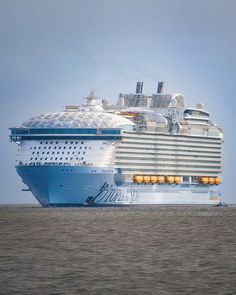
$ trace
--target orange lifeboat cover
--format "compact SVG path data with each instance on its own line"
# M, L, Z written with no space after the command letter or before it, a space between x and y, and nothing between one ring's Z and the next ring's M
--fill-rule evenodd
M209 178L208 181L210 185L211 183L211 185L215 183L214 178Z
M151 176L150 179L152 183L156 183L157 181L157 176Z
M157 182L160 183L164 183L165 179L164 176L157 176Z
M175 177L174 181L175 179L175 183L180 183L181 181L181 177Z
M150 176L143 176L143 182L145 183L149 183L150 181Z
M171 184L174 183L175 179L173 176L168 176L167 178L166 176L166 181Z
M222 182L221 181L220 178L215 178L214 181L215 184L218 185Z
M208 178L206 177L201 177L200 180L203 184L208 184Z
M134 175L133 177L133 181L139 183L141 183L143 180L143 176L139 175Z

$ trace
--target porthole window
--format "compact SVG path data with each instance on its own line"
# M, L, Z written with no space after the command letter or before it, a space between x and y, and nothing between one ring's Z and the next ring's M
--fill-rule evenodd
M66 157L65 160L68 160L68 157Z
M67 154L70 154L70 152L67 152Z
M64 151L61 153L64 154Z
M77 153L80 154L80 152Z
M58 144L58 141L54 142L57 144Z
M76 160L78 160L78 157L76 157Z
M56 147L53 148L56 149Z
M55 152L52 152L52 154L55 154Z
M41 149L41 147L38 147L38 149Z
M46 149L46 147L43 148Z
M82 147L79 148L82 149Z
M33 160L32 156L30 159L31 160Z
M50 149L51 149L50 145L49 148Z
M56 153L59 154L59 152Z
M72 154L75 154L75 152L72 152Z
M59 146L59 149L61 149L61 146Z
M84 149L87 149L87 146L85 146Z
M52 140L50 143L51 144L53 144Z
M81 144L85 143L83 142L82 140Z
M70 143L73 144L73 141Z
M66 147L63 148L66 149Z
M33 148L36 149L36 147Z
M71 157L70 160L73 160L73 157Z
M68 148L71 149L71 147Z
M66 140L65 144L69 143L67 142Z
M37 160L37 157L34 159Z
M57 157L54 159L57 160Z
M43 155L45 152L42 152Z
M50 160L54 159L52 158L51 156Z
M59 159L62 160L62 157Z
M32 154L35 154L35 152L32 152Z
M43 158L40 158L41 161Z
M44 159L47 160L47 158Z
M44 143L42 142L41 140L40 144Z
M76 149L76 146L73 148Z
M85 152L82 153L85 154Z
M36 153L39 154L39 152Z
M48 144L48 142L45 143Z

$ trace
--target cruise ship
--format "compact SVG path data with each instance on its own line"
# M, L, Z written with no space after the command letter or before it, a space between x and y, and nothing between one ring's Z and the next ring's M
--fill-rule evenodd
M137 205L174 204L201 204L216 205L221 202L220 185L223 166L222 155L223 131L217 124L212 121L208 112L204 110L203 105L199 103L194 107L186 107L183 95L178 93L170 94L164 94L164 82L158 82L157 89L153 95L147 95L143 93L143 82L137 82L136 92L127 94L120 93L116 104L112 104L106 99L97 98L92 92L81 105L66 105L62 111L38 115L24 122L21 126L10 128L10 139L17 144L17 151L16 170L26 187L35 197L42 206L114 206Z

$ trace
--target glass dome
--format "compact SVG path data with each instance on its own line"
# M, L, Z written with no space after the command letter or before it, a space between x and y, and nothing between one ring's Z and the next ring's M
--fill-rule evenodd
M27 128L118 128L120 127L134 125L133 122L119 115L101 112L69 112L63 111L65 112L57 112L40 115L34 117L23 123L20 127Z

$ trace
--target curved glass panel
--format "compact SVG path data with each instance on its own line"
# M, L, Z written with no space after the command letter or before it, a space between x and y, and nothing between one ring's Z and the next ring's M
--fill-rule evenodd
M49 128L47 129L54 128L115 128L127 125L134 125L133 122L121 116L114 114L105 113L101 112L55 112L57 113L52 113L41 115L34 117L27 121L22 124L21 128Z

